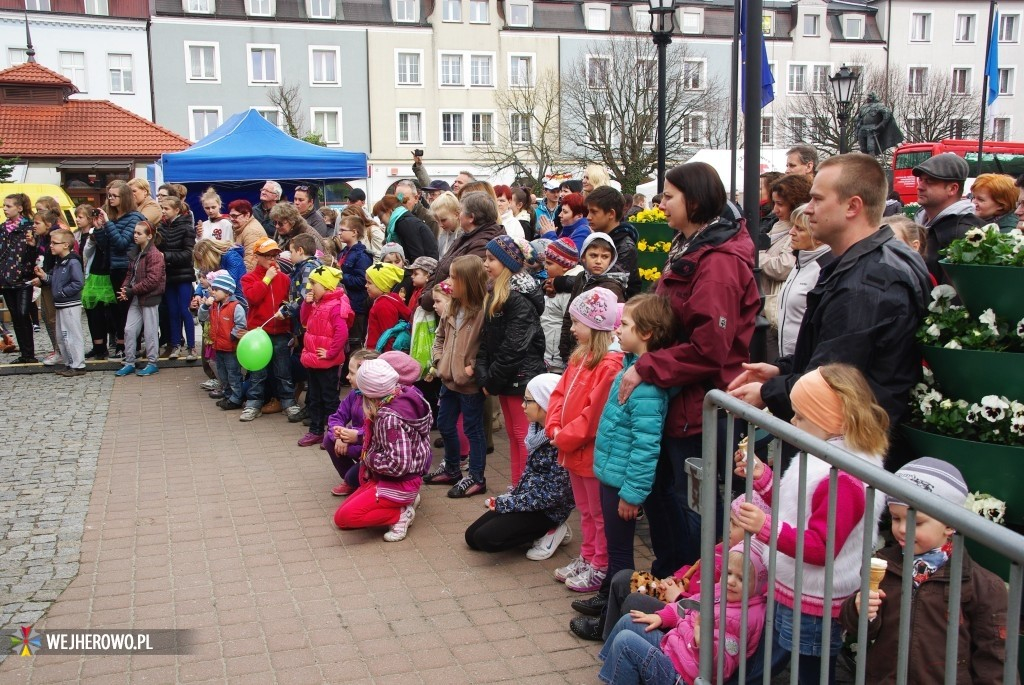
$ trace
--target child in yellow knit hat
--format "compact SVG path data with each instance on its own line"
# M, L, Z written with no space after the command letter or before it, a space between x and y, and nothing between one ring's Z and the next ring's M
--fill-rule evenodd
M404 269L389 263L376 263L366 270L366 287L368 296L372 302L368 314L365 348L377 349L382 335L404 322L410 322L412 313L399 294L391 292L404 279ZM378 351L383 352L394 349L394 341L397 336L392 335ZM407 346L403 351L409 351Z

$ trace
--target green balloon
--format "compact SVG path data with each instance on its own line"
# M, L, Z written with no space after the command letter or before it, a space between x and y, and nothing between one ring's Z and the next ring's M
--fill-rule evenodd
M248 371L259 371L268 365L272 357L273 349L272 342L268 334L261 328L248 331L239 341L236 352L240 365Z

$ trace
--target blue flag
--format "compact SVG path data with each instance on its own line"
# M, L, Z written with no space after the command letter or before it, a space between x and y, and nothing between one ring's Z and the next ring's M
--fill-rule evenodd
M761 49L762 74L761 79L761 109L774 100L774 87L775 80L770 68L763 33L759 31L755 38L760 43ZM746 90L745 86L746 74L746 27L747 3L742 0L741 5L740 33L741 47L741 106L745 112L745 96Z
M988 105L992 105L999 95L998 41L999 19L999 13L996 9L992 27L992 31L989 40L985 69L985 74L988 80L988 90L987 99Z

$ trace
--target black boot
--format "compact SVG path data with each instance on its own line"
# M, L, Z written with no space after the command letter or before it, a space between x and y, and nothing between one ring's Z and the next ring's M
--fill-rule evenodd
M575 600L571 605L574 610L583 615L593 617L599 617L607 604L609 595L608 592L597 592L599 593L587 599Z
M574 618L570 622L570 629L572 633L585 640L594 641L602 641L602 633L600 623L600 619L586 616L579 616Z

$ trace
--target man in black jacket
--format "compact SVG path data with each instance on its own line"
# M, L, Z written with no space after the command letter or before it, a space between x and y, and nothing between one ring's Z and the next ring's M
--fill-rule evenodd
M802 374L827 363L846 363L861 369L894 428L906 415L910 389L921 378L920 356L914 335L924 317L930 284L924 262L918 254L895 238L889 226L879 229L888 187L883 170L873 157L859 153L836 156L822 163L811 190L811 200L806 210L814 236L831 247L835 260L822 270L817 286L808 293L806 311L793 354L779 358L774 364L744 364L745 371L728 386L732 394L757 407L767 407L777 416L788 420L794 415L789 400L790 390Z

